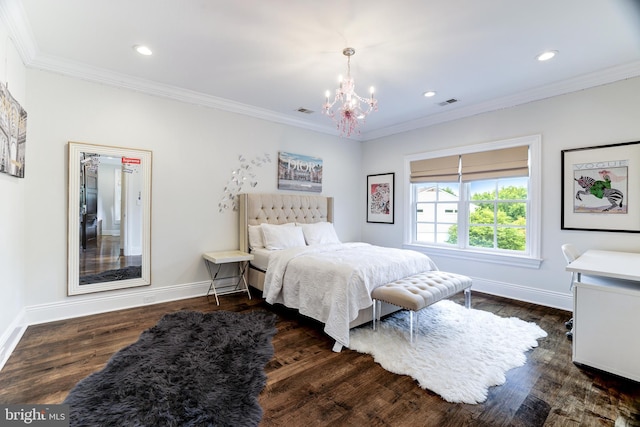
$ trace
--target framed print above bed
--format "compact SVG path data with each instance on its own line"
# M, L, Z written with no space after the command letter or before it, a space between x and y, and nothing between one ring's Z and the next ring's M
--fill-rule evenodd
M283 190L287 190L306 191L320 193L322 192L323 164L322 159L310 156L284 152L279 152L278 171L278 189Z
M640 141L562 150L561 154L562 176L561 199L561 229L574 230L623 232L640 232L640 171Z
M384 173L386 174L367 175L367 222L374 223L383 223L394 224L394 173Z

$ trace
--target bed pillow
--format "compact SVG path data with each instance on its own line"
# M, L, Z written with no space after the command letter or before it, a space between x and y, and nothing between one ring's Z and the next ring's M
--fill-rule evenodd
M305 246L305 239L301 227L276 225L263 223L261 226L263 234L265 249L274 250Z
M249 245L250 249L259 249L264 248L264 240L262 230L259 225L248 225L248 235Z
M333 224L328 222L317 222L319 223L301 224L301 226L307 246L308 245L341 243L335 231Z
M265 248L264 236L261 225L248 225L248 235L249 245L250 249L260 249ZM273 226L280 227L292 227L296 224L292 222Z

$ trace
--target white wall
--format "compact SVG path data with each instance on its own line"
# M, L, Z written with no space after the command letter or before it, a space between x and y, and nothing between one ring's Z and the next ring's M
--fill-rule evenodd
M153 150L152 241L152 286L144 289L146 303L154 300L148 296L166 289L203 283L208 279L200 253L237 247L237 212L218 212L218 204L233 169L239 166L238 155L251 159L269 152L273 162L255 170L259 178L255 192L277 192L276 161L280 150L323 158L324 164L323 194L336 198L336 228L342 241L362 240L386 246L402 247L404 219L403 157L408 154L535 134L542 134L543 186L544 191L542 253L545 260L539 270L526 271L512 267L474 262L463 263L442 257L435 259L441 268L470 275L480 283L505 295L552 304L559 298L568 302L568 279L560 249L562 242L573 242L580 247L640 251L639 234L560 231L560 150L568 148L640 140L640 122L637 118L640 79L634 79L359 144L339 138L222 111L187 104L35 70L26 70L4 28L0 25L0 36L7 42L0 44L0 79L10 82L9 90L28 111L25 179L0 174L0 287L2 299L0 314L0 344L10 341L24 312L26 322L38 322L93 311L116 309L126 305L143 303L140 288L67 297L67 141L76 141ZM365 186L366 174L396 172L395 225L365 223ZM0 349L0 367L7 349Z
M115 222L115 210L120 210L120 204L115 204L115 183L116 175L121 176L121 164L116 164L101 162L98 168L98 219L102 221L102 234L107 235L119 235L120 231L120 224Z
M141 174L130 174L124 173L122 179L122 184L126 190L125 192L126 196L126 211L123 218L125 234L124 239L121 238L121 243L124 242L123 252L125 256L139 255L143 255L143 239L142 235L143 223L143 215L142 192L144 188L144 180Z
M322 158L324 163L323 194L336 198L336 228L340 238L346 240L360 240L360 195L361 143L221 111L192 105L70 78L48 72L29 69L27 73L29 109L28 153L29 179L25 181L25 222L30 225L23 235L30 255L25 261L25 304L28 308L29 321L46 321L84 303L106 309L120 308L124 303L111 301L123 295L135 295L141 288L67 297L67 141L73 141L152 150L152 286L141 290L161 292L163 288L202 283L208 278L201 254L206 251L238 248L237 211L218 212L218 204L232 171L239 166L238 156L243 155L250 160L265 153L270 153L272 162L256 169L258 185L249 192L277 192L277 151L288 151ZM136 297L139 304L153 300L147 295Z
M25 290L24 286L27 250L25 235L25 228L27 224L25 208L25 187L26 178L17 178L4 173L0 173L0 310L0 367L11 349L4 344L12 337L16 337L19 319L23 310L25 298ZM8 88L13 97L29 112L26 96L26 72L21 60L3 25L0 21L0 81L8 84ZM25 174L27 178L32 171L29 157L33 155L34 151L27 140L26 147Z
M395 225L367 224L363 225L363 240L382 245L398 247L402 246L406 212L404 164L403 159L405 155L537 134L542 135L542 190L543 194L542 241L542 256L544 260L540 269L524 270L507 266L470 261L462 263L455 259L432 256L440 268L472 276L485 290L520 299L567 308L571 307L568 285L570 276L564 271L565 263L560 248L561 244L571 242L584 250L592 248L640 252L640 234L625 233L569 231L560 229L561 150L565 149L640 140L640 121L638 117L638 100L640 96L640 77L578 92L442 124L373 141L363 144L363 175L388 172L396 172Z

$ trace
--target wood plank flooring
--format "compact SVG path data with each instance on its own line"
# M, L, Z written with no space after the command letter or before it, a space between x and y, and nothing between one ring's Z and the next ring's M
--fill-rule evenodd
M473 308L489 311L505 317L514 316L537 323L548 333L539 346L527 353L527 364L508 372L506 385L491 388L487 401L477 405L448 403L432 392L419 388L411 378L386 372L369 357L347 349L338 354L331 351L333 341L323 333L321 325L283 308L268 305L255 295L249 301L244 294L221 296L221 306L216 306L214 299L204 297L159 304L28 327L22 339L0 374L0 403L60 403L79 380L102 367L117 350L136 341L142 331L154 325L164 314L185 309L207 312L215 310L244 311L262 309L278 314L278 332L273 340L275 356L266 366L268 382L259 399L264 412L262 426L521 426L640 426L640 384L598 371L580 368L571 363L571 343L566 339L564 323L570 314L563 311L476 293L472 297ZM455 297L456 301L463 304L463 297Z
M82 276L123 268L130 266L140 266L142 261L142 255L132 256L120 256L120 236L102 235L90 240L87 245L86 249L82 249L81 244L79 251L79 275Z

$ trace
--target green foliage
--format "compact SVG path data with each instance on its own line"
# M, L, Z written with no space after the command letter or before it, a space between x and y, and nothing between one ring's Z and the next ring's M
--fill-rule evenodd
M440 191L445 192L457 197L458 195L453 189L449 187L444 187L446 188L439 188Z
M448 237L446 241L446 243L453 244L457 244L458 240L457 235L457 225L453 225L449 228L448 233Z
M474 247L494 248L494 218L497 225L497 248L511 250L524 251L526 243L526 233L524 228L515 228L507 226L526 226L526 204L522 202L493 202L493 192L476 193L471 197L476 208L470 215L469 244ZM498 193L498 200L525 200L527 195L526 188L510 186L501 188ZM447 243L454 244L458 243L457 224L449 227ZM494 209L498 210L494 216Z

